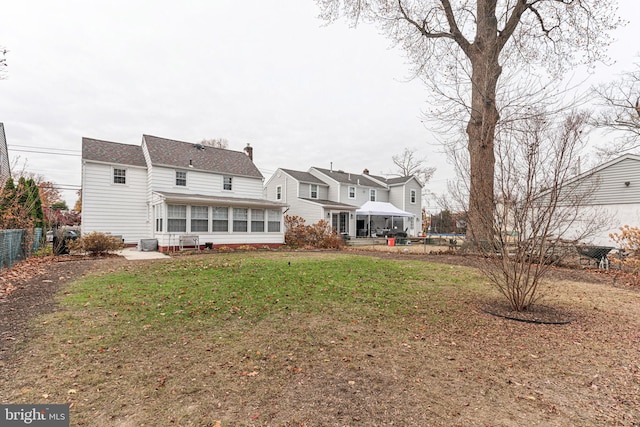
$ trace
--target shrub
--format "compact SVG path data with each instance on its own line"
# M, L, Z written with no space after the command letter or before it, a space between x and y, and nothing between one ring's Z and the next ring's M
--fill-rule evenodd
M640 228L626 225L620 228L620 233L611 233L610 237L615 243L619 245L619 249L622 255L621 260L623 266L631 275L634 284L638 284L639 280L640 266Z
M286 229L285 236L285 244L290 247L295 248L306 247L326 249L338 249L344 246L344 241L331 227L327 221L321 220L314 224L310 225L305 225L305 219L297 216L289 216L285 215L285 225Z
M120 239L104 233L96 232L92 232L82 236L78 239L68 242L69 250L87 253L93 256L103 255L107 253L118 251L124 248L124 244Z

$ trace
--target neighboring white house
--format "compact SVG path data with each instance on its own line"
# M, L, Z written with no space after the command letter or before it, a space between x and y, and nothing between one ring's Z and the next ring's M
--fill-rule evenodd
M1 189L4 183L11 175L10 168L10 164L8 154L8 150L5 132L3 123L0 123L0 187Z
M606 219L606 223L587 243L603 246L615 246L614 242L609 238L609 233L618 232L620 227L626 225L640 227L640 155L627 154L612 160L577 176L566 184L573 189L582 190L589 195L584 207L584 221L599 219ZM580 223L575 225L580 228Z
M330 169L311 167L307 172L278 168L265 185L265 197L270 200L285 203L289 206L285 214L304 218L307 224L312 224L322 220L329 222L336 232L354 236L367 236L383 234L391 230L406 231L408 235L415 236L422 231L421 216L421 199L422 185L414 176L389 179L372 175L365 169L361 175ZM369 211L360 209L368 202L377 202L375 215L370 215Z
M141 240L157 239L159 250L195 245L228 246L250 245L257 246L278 246L284 243L283 211L286 204L267 200L262 197L264 178L253 162L253 148L247 145L245 152L235 151L144 135L140 146L83 138L82 143L82 234L95 231L121 236L127 245L139 244Z

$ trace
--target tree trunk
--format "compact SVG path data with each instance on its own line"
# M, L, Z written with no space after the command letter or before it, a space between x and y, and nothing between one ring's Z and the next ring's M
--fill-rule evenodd
M495 131L499 116L496 104L496 89L501 70L499 62L499 53L497 23L495 16L496 0L478 1L478 15L485 18L478 20L478 27L475 40L471 47L469 58L472 66L472 76L471 113L467 128L469 157L470 161L470 189L468 211L468 224L467 235L474 244L493 241L494 219L494 170L495 166L494 145Z

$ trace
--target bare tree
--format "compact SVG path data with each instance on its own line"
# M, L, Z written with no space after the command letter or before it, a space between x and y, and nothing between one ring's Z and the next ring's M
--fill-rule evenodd
M211 147L227 149L229 146L229 142L227 139L221 138L213 138L209 139L202 139L200 142L202 145Z
M415 148L405 148L401 154L392 156L392 160L397 168L396 172L392 172L391 175L395 175L403 177L414 176L418 179L423 186L421 192L423 203L430 194L431 194L426 185L432 177L436 170L436 167L430 167L425 165L426 159L417 157Z
M426 185L435 172L436 168L425 166L426 159L417 157L415 148L405 148L403 152L400 154L392 156L392 161L397 167L397 172L391 175L398 175L404 177L414 176L418 178L423 185Z
M0 79L3 79L5 76L5 67L7 67L6 56L7 51L5 47L0 46Z
M606 158L621 152L640 148L640 62L635 70L624 74L618 79L608 84L604 84L594 89L602 103L604 108L596 118L595 122L597 126L612 131L621 131L623 135L613 144L598 149Z
M529 120L519 122L512 128L502 130L496 137L496 190L496 204L492 212L495 219L491 224L494 228L495 240L485 241L481 246L486 262L482 264L481 269L507 300L512 309L518 311L528 310L538 300L543 277L552 266L577 253L576 244L601 230L606 219L595 214L593 209L588 208L589 199L598 184L596 177L582 177L576 181L575 164L586 145L584 136L588 118L588 114L575 112L566 115L560 124L542 111Z
M398 45L402 47L415 66L415 75L420 76L439 99L445 102L433 111L451 124L465 116L469 170L468 216L469 222L468 237L473 241L490 239L493 231L494 180L495 164L494 139L500 115L497 95L502 87L501 75L517 72L542 80L543 70L558 78L567 68L581 62L591 63L603 58L603 50L609 43L608 32L620 25L620 20L614 16L616 2L596 0L414 0L316 0L321 8L323 18L330 21L346 16L354 25L362 21L375 22ZM502 102L510 103L509 91L502 91ZM460 108L451 108L452 103Z

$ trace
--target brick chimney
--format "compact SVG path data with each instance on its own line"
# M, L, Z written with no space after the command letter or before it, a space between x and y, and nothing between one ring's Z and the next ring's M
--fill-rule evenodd
M365 175L369 175L369 170L365 168L363 171L364 176Z
M253 160L253 149L248 142L247 145L244 149L245 152L250 159L252 162Z

